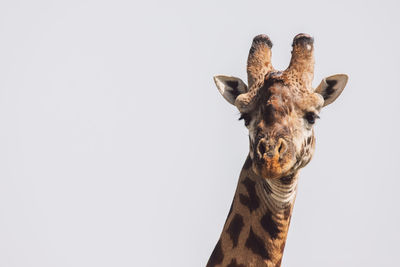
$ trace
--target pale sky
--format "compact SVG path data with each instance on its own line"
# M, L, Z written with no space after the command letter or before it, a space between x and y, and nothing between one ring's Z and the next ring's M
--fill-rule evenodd
M315 127L317 146L313 160L300 174L299 187L282 266L367 267L399 266L400 223L398 189L400 185L399 164L400 135L399 120L400 74L399 1L376 1L208 1L32 1L22 0L0 2L0 267L78 267L135 266L196 267L205 265L219 237L234 194L239 173L248 151L247 132L237 110L226 102L216 89L212 77L217 74L234 75L246 80L246 61L252 38L259 33L268 34L273 43L273 63L276 69L285 69L289 63L292 39L299 32L311 34L315 40L315 87L324 77L343 72L349 75L348 85L336 102L323 110Z

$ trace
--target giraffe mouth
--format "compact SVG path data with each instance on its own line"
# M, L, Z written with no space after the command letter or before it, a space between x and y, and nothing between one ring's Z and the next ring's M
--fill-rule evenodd
M258 165L256 167L256 173L264 178L276 179L277 178L283 177L291 173L293 169L294 164L285 164L274 159L267 159L264 164Z

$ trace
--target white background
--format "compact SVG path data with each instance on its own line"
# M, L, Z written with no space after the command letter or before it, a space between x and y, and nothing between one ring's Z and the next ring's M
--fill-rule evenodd
M268 34L273 42L273 65L284 70L289 63L292 39L299 32L314 35L316 64L314 86L324 77L336 73L347 73L351 79L341 97L323 111L316 127L317 147L314 159L301 173L299 189L283 262L283 266L399 266L400 217L399 212L399 127L400 21L398 1L227 1L52 1L2 0L0 4L0 267L129 266L204 266L219 236L233 196L239 173L248 151L248 137L243 122L237 122L238 111L220 96L211 78L217 74L234 75L246 80L245 65L252 38L259 33Z

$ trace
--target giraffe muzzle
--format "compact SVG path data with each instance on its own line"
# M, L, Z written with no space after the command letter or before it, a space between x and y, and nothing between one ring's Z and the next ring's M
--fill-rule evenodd
M292 143L280 137L278 140L262 138L255 147L254 156L254 168L255 172L263 177L268 178L276 178L286 174L290 172L295 165L296 160L295 159L293 151L294 151L294 147Z
M259 141L259 142L257 146L257 155L259 159L270 158L275 158L279 159L283 157L287 151L288 145L286 141L282 138L279 138L277 142L275 142L264 138Z

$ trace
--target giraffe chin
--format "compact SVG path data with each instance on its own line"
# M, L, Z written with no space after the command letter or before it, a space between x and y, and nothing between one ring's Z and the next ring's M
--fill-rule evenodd
M290 157L280 158L279 159L279 155L273 156L275 157L270 158L265 155L264 155L263 159L263 163L257 165L253 167L254 172L258 175L264 178L271 179L277 179L285 176L293 172L293 168L295 164L296 161Z

